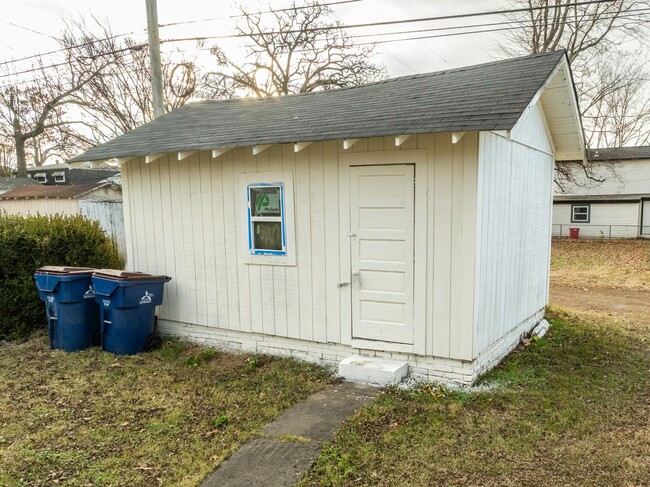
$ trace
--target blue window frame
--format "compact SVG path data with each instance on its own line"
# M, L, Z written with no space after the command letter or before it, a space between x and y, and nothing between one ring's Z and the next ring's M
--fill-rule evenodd
M284 189L283 183L254 183L247 186L248 215L248 240L250 253L256 255L274 255L283 256L287 255L285 218Z

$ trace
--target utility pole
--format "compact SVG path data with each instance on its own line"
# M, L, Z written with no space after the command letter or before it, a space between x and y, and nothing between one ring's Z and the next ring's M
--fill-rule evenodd
M162 73L160 51L160 45L158 25L157 6L157 0L145 0L146 4L148 39L149 47L151 79L153 98L153 103L154 119L164 114L164 106Z

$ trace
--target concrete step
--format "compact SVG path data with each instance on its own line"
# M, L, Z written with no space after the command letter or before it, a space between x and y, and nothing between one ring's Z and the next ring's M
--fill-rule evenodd
M358 355L353 355L339 362L338 372L340 376L349 381L353 382L369 384L375 386L382 387L399 383L408 373L408 362L391 360L383 358Z

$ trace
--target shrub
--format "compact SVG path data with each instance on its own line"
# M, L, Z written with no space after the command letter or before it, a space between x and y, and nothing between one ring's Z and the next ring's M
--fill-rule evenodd
M32 332L46 326L44 303L40 301L33 276L35 270L45 265L83 266L99 268L122 268L124 263L114 243L103 231L97 222L87 220L80 216L33 216L25 217L0 214L0 339L14 339L27 336Z

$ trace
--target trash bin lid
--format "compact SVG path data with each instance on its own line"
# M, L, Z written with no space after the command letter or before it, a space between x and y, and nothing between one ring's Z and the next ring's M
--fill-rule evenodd
M94 268L84 267L53 266L44 266L36 270L37 273L53 275L75 275L92 274L95 270Z
M94 273L95 276L113 280L123 281L144 280L169 280L168 276L162 275L153 275L148 273L128 271L113 269L97 269Z

